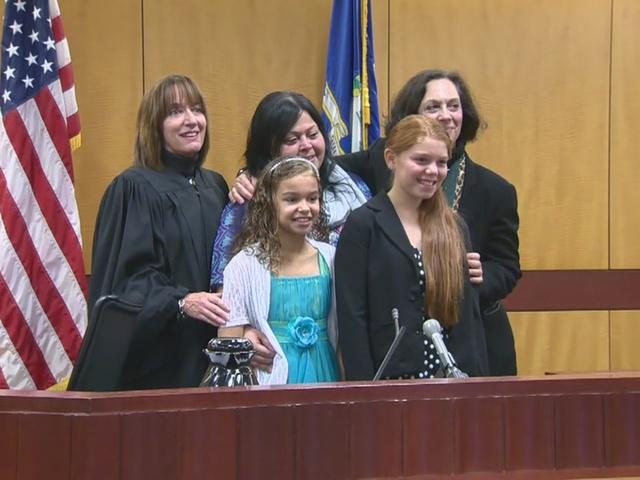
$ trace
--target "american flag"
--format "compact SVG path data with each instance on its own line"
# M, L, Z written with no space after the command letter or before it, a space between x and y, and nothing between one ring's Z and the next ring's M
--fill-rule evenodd
M57 0L5 0L0 89L0 108L2 115L0 136L0 388L23 389L45 389L70 374L87 324L86 289L79 219L74 190L71 147L79 146L80 128L68 45L63 30Z

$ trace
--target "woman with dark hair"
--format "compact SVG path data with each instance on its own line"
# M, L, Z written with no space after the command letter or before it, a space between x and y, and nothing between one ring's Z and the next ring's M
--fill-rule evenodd
M335 245L340 231L350 211L364 203L370 197L370 193L364 182L355 175L351 176L331 160L326 148L327 138L319 112L305 96L296 92L278 91L267 94L260 102L252 118L247 137L247 144L245 152L247 174L253 179L257 178L267 164L275 158L286 156L296 156L306 158L316 165L319 171L330 232L329 241ZM242 203L230 203L223 212L220 226L214 243L211 274L211 286L215 291L223 287L223 271L231 257L232 245L240 230L246 211L246 205Z
M466 144L475 140L482 123L467 85L458 73L440 70L423 70L410 79L395 97L385 129L387 135L399 121L411 114L419 114L438 120L446 129L454 145L447 177L443 184L443 189L449 203L465 220L469 228L473 253L468 254L471 280L478 288L487 342L491 375L515 375L517 371L514 339L507 315L500 301L512 291L521 275L519 257L517 198L514 186L492 171L474 162L465 151ZM336 157L336 161L346 170L359 175L375 193L387 190L390 186L390 172L384 160L385 138L380 138L366 151Z
M118 389L168 388L198 386L209 363L201 351L228 318L228 311L219 294L209 293L210 246L216 232L222 210L227 202L228 188L221 174L202 168L209 146L208 117L203 97L196 84L188 76L172 75L162 79L144 95L138 113L133 166L116 177L104 194L97 217L94 239L89 304L90 311L101 296L113 295L142 306L132 337L120 339L129 344Z

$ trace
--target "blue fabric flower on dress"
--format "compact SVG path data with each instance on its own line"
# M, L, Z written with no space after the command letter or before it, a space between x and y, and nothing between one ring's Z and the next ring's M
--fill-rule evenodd
M295 320L290 321L288 325L288 332L295 345L301 348L308 348L314 345L318 339L319 326L313 318L309 317L298 316Z

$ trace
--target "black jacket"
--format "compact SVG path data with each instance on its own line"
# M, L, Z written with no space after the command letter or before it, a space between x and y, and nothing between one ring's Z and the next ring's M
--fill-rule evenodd
M351 213L341 234L336 253L336 292L339 329L339 339L347 380L369 380L373 378L394 338L395 330L391 312L393 308L398 308L400 324L406 327L405 335L385 371L383 376L396 377L407 374L414 374L424 370L425 348L422 330L424 307L411 245L387 194L383 192ZM450 329L448 346L462 370L473 376L488 375L487 354L476 289L466 282L459 323Z

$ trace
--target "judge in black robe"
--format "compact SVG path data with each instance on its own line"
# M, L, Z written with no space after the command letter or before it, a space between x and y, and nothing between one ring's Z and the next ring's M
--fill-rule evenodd
M187 77L173 76L160 81L143 99L138 118L138 135L135 166L120 174L107 189L100 206L95 231L89 300L90 310L101 295L117 295L130 302L142 305L131 338L123 338L129 345L119 389L132 389L198 386L208 363L202 351L210 339L216 335L216 325L224 324L225 316L219 296L208 292L211 247L228 193L227 183L219 173L200 168L208 147L208 134L203 100L194 84ZM178 120L175 139L189 143L193 134L204 128L202 147L193 155L172 146L165 137L172 132L163 129L164 117L185 115L184 125ZM146 127L157 136L161 145L156 151L159 158L153 159L154 149L147 148L147 141L141 133ZM153 109L160 112L157 122L143 120ZM173 103L162 105L171 95L172 88L175 92Z

